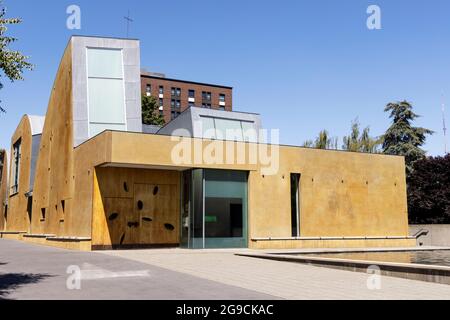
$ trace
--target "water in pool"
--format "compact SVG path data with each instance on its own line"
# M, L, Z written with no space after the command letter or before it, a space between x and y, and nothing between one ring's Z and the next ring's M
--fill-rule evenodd
M433 251L430 250L426 251L414 251L402 252L398 251L380 252L358 252L336 253L306 254L301 254L303 257L304 255L323 258L331 258L355 260L364 260L386 262L407 263L431 265L448 266L450 267L450 250L441 250Z

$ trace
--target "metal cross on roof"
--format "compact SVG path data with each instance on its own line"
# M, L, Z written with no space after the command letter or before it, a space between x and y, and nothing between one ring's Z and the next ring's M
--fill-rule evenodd
M130 16L130 11L128 11L128 15L123 18L126 20L127 26L127 31L126 38L129 38L130 23L134 22L134 21Z

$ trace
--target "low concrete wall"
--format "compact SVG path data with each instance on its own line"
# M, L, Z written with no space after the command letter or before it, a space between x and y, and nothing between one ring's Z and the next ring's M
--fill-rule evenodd
M450 267L433 265L423 265L406 263L402 263L375 261L368 261L330 258L312 257L307 255L297 256L278 254L265 254L243 253L238 253L235 255L256 258L307 264L315 266L331 268L350 271L368 273L368 268L374 266L379 267L381 275L403 278L407 279L438 283L450 285Z
M359 238L355 237L354 239L348 238L331 238L327 239L323 238L297 239L251 239L249 246L250 249L293 249L316 248L362 248L397 247L416 247L416 240L411 238L394 237L390 238L375 238L371 239L367 238Z
M432 246L450 246L450 224L431 224L429 225L410 225L409 228L410 234L411 236L418 232L422 229L429 231L428 235L420 237L417 241L417 245Z

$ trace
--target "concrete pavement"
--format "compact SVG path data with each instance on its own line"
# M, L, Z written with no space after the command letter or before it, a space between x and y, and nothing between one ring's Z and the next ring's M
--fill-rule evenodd
M215 250L201 251L178 249L164 249L162 250L118 251L101 252L108 255L126 258L178 272L196 276L228 285L239 287L286 299L368 299L373 300L396 299L450 299L450 285L446 285L391 277L381 276L381 290L370 290L367 285L369 274L313 266L296 263L257 259L233 255L233 250Z
M106 255L95 252L78 252L36 245L10 240L0 239L0 299L140 299L151 300L174 299L278 299L272 296L251 290L236 287L159 267L123 258ZM70 274L66 273L69 266L80 266L82 275L81 290L68 290L66 284ZM68 284L73 285L72 281Z
M0 299L165 299L238 299L385 299L450 299L450 286L432 283L381 276L381 290L369 290L367 284L368 274L331 269L300 264L235 256L236 250L207 250L203 251L174 249L84 252L79 252L35 245L10 240L0 239ZM68 266L79 266L82 275L81 290L68 290L67 285L67 270Z

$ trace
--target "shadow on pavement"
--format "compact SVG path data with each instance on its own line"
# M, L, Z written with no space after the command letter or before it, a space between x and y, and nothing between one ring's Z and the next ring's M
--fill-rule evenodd
M4 274L0 274L0 300L7 299L6 296L19 287L24 285L37 283L51 276L46 274L36 274L14 273L8 273Z

